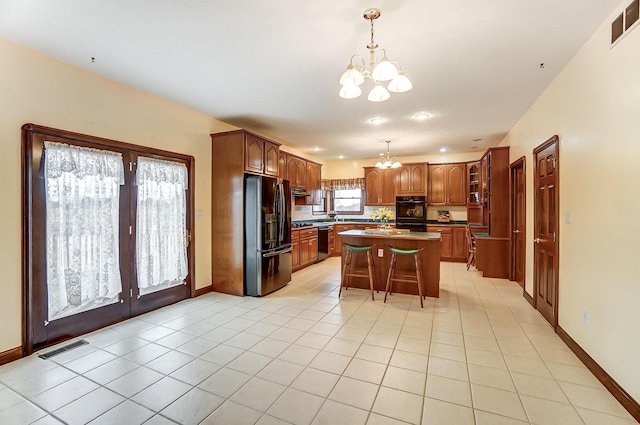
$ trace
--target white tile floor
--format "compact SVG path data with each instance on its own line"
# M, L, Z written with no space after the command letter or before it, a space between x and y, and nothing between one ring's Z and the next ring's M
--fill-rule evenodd
M385 305L381 294L372 302L366 290L349 289L341 300L337 299L340 258L333 258L294 274L293 283L265 298L235 297L214 293L173 305L83 337L89 344L45 360L34 356L0 367L0 424L205 424L243 425L310 424L409 424L449 425L584 424L588 425L633 424L634 420L590 373L522 297L521 289L511 281L481 278L476 271L467 272L463 264L442 263L440 299L429 299L421 310L417 296L393 295Z

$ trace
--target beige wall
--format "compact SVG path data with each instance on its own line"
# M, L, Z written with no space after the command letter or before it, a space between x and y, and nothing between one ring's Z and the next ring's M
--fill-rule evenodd
M363 167L373 167L379 158L371 158L373 159L351 160L338 160L326 162L322 170L322 179L334 179L364 177L364 172ZM484 152L476 152L474 153L446 154L438 155L427 155L404 157L397 157L401 163L424 162L437 163L460 162L479 160Z
M2 241L0 248L0 268L3 272L0 288L2 295L0 299L0 352L21 346L21 126L26 123L32 123L191 155L195 156L195 208L203 213L195 221L196 287L209 286L211 277L210 243L211 198L210 194L211 152L210 133L228 130L234 127L183 107L116 83L7 41L0 38L0 143L2 147L2 165L0 169L0 191L4 199L0 214Z
M510 145L511 161L526 156L527 200L527 250L526 291L532 294L533 278L533 178L532 149L556 133L560 138L559 161L560 223L559 325L633 397L640 402L640 339L637 328L640 321L640 274L638 269L640 226L637 216L640 209L640 197L635 189L640 152L640 30L632 31L611 50L608 44L612 16L598 30L511 131L501 144ZM572 213L572 224L567 224L565 220L567 212ZM588 324L582 323L585 311L589 316ZM624 11L625 1L617 10Z

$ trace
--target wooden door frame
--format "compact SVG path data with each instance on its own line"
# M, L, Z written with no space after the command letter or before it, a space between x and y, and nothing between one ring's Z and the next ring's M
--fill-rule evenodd
M513 232L515 211L517 199L516 198L516 191L514 185L514 170L522 166L523 173L525 180L524 184L525 188L525 203L523 211L523 220L525 223L524 235L523 236L526 241L526 160L524 156L522 156L509 165L509 188L510 210L510 215L509 215L511 235L510 236L510 245L511 263L509 280L515 281L515 267L516 263L515 258L515 237ZM523 278L523 294L526 298L526 269ZM526 250L525 248L524 258L526 266Z
M33 187L36 183L33 179L34 163L41 163L42 152L34 152L32 144L33 137L37 134L49 137L68 140L70 144L82 144L104 149L114 148L127 150L148 156L158 156L165 159L174 158L188 164L188 191L187 200L188 204L187 227L192 236L191 242L187 248L189 285L189 297L195 296L195 260L194 227L195 186L194 182L195 170L195 159L191 156L123 142L31 124L24 124L22 128L22 272L22 356L30 355L34 350L34 308L33 295L36 279L42 278L43 270L35 270L32 258L34 251L34 233L33 229L34 217ZM51 343L58 343L65 339L76 337L78 335L68 335L62 339ZM36 349L45 348L40 346Z
M536 212L538 192L536 186L539 170L538 164L536 159L537 155L545 149L554 144L556 145L555 154L556 163L555 172L556 180L555 201L556 212L559 212L559 194L560 190L559 185L559 165L560 161L559 154L560 141L558 135L555 135L533 149L534 175L533 183L534 191L533 207L534 221L534 231L533 233L534 239L540 230ZM554 264L555 283L556 281L554 297L555 301L554 322L553 326L555 331L557 331L558 325L559 299L559 241L560 237L559 226L559 214L555 214L554 226L556 230L556 238L555 242L556 250L556 256ZM538 278L537 255L534 255L533 307L537 310Z

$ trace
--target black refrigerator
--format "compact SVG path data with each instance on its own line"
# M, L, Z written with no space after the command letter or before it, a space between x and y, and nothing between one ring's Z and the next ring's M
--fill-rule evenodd
M245 294L251 296L262 296L281 288L291 281L292 265L291 222L291 197L290 182L286 180L261 176L245 175L244 194L245 204L244 218L245 226L244 232L245 246L244 283Z

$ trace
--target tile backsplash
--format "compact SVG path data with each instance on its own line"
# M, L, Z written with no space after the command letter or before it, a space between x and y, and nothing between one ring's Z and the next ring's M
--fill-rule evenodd
M438 216L438 210L448 210L451 215L451 219L455 221L467 221L467 211L465 206L448 206L450 207L429 206L427 209L427 220L437 220ZM314 215L312 212L312 206L306 206L292 205L292 220L297 221L327 219L328 215ZM338 215L336 218L340 220L352 218L353 219L369 219L371 212L376 210L380 207L374 206L364 206L364 214L360 215ZM395 216L395 207L390 207L394 214Z

